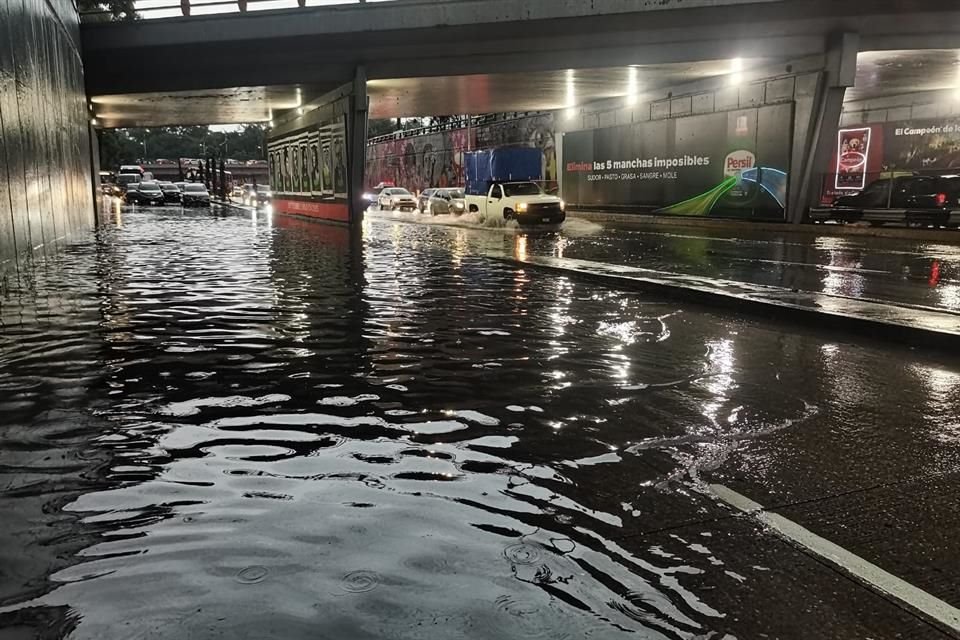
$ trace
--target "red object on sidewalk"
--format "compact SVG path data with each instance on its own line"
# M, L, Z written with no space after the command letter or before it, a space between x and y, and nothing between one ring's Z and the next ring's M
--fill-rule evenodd
M329 202L320 202L278 199L274 198L273 204L274 212L308 217L331 221L349 223L349 208L347 203Z

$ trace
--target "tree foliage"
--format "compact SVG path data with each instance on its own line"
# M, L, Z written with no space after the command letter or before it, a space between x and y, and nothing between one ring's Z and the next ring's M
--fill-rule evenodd
M223 156L231 160L243 161L265 159L265 130L262 125L244 125L237 131L213 131L204 126L167 127L138 129L107 129L99 132L101 166L105 169L115 169L122 164L142 163L159 159L175 161L179 158L204 158L210 156Z
M84 19L85 22L94 21L108 21L133 20L137 19L137 15L134 4L134 0L78 0L78 8L80 12L85 14ZM92 13L89 12L104 12L100 14Z

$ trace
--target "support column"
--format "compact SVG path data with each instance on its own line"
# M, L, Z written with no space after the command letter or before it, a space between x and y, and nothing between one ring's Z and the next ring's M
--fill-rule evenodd
M831 153L835 152L837 137L846 88L854 86L855 82L860 39L857 33L837 33L829 37L825 68L820 76L806 130L806 135L795 137L795 144L803 145L801 154L802 164L795 169L799 177L796 188L791 189L788 208L789 222L798 224L802 222L809 207L815 204L820 194L822 183L822 175L829 165Z
M100 188L100 173L101 169L99 147L99 137L96 127L92 124L88 125L91 180L93 188L93 198L92 203L94 214L94 225L98 226L103 218L102 213L102 205L103 199Z
M368 120L369 100L367 93L367 78L365 68L361 66L357 68L354 78L346 129L347 137L347 146L349 150L349 178L350 224L352 228L359 229L362 222L366 204L363 199L365 176L366 149Z

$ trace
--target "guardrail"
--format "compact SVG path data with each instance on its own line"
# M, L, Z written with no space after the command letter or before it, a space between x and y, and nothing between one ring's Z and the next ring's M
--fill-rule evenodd
M410 0L181 0L177 3L173 0L132 0L133 13L126 13L122 7L110 8L106 0L102 0L98 9L88 9L80 11L81 22L100 22L157 19L161 18L253 12L271 10L285 10L303 8L330 7L335 8L347 5L360 5L379 4L385 2L401 2Z
M866 223L876 226L888 224L906 226L960 227L960 193L954 184L960 181L960 167L929 167L919 170L887 167L879 171L863 172L852 171L822 174L820 198L820 206L811 207L807 217L811 222ZM903 178L950 178L947 182L932 183L919 180L899 180ZM863 193L863 197L845 200L838 199ZM934 199L937 193L941 193L939 201ZM931 187L940 190L931 192Z
M535 112L508 112L475 116L457 116L441 122L417 128L400 130L392 133L379 135L368 139L366 144L373 145L380 143L435 133L469 128L474 128L497 122L501 122L542 115L547 112L537 111Z

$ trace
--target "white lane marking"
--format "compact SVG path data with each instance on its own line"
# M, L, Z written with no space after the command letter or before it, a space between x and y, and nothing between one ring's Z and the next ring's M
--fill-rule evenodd
M893 575L864 559L778 514L764 510L763 506L722 485L712 484L710 488L720 499L737 509L753 516L782 535L817 555L835 564L881 592L893 597L956 632L960 632L960 610L913 585Z

